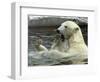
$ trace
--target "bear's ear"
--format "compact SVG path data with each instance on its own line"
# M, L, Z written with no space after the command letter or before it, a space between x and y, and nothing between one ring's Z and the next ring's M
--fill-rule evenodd
M74 32L77 32L79 29L80 28L75 28Z

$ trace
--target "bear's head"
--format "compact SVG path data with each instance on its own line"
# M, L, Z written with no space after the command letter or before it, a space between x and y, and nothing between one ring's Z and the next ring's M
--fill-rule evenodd
M61 34L63 37L60 37L64 39L69 39L72 35L80 30L79 26L74 22L72 21L67 21L61 24L61 25L57 30L57 32Z

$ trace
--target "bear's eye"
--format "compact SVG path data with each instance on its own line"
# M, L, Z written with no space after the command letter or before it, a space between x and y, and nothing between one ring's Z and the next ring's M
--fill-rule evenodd
M64 27L67 28L67 26Z

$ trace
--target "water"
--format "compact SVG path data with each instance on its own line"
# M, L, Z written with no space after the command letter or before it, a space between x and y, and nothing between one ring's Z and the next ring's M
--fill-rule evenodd
M29 66L38 65L52 65L55 61L55 63L58 61L50 59L49 59L45 57L42 57L36 54L35 45L36 41L38 37L41 37L42 41L43 39L43 44L46 48L50 49L53 41L54 40L55 32L54 31L50 31L49 29L49 31L45 29L45 30L41 32L42 31L37 31L35 30L34 32L34 29L29 29L28 43L28 64Z

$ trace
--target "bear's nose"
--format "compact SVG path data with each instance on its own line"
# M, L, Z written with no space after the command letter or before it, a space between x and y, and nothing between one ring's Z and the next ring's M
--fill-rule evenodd
M58 30L55 31L58 33L60 33L60 31Z

